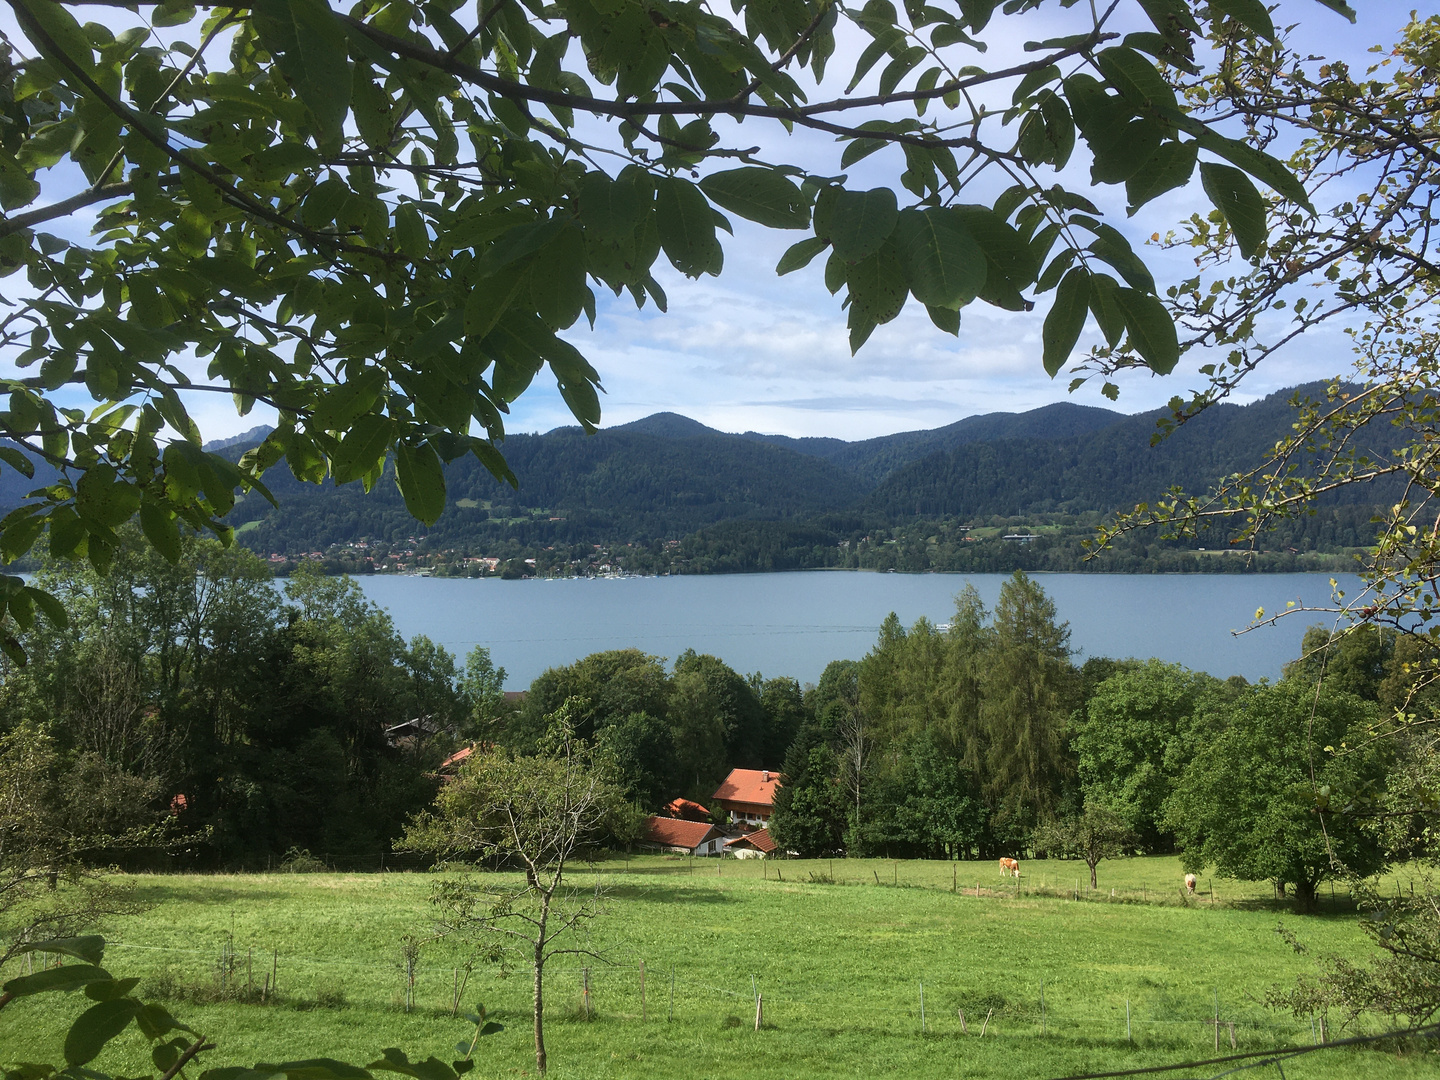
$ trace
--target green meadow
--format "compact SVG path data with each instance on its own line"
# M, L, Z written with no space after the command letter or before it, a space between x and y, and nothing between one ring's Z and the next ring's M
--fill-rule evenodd
M547 1036L553 1077L743 1078L813 1076L1056 1077L1214 1056L1218 1004L1221 1052L1252 1050L1312 1044L1311 1022L1268 1010L1260 1003L1268 986L1291 982L1325 952L1363 957L1367 946L1345 893L1303 917L1273 899L1268 885L1201 878L1200 896L1185 898L1177 860L1152 857L1102 864L1095 893L1079 863L1026 862L1020 881L999 878L995 864L867 860L744 862L637 856L581 868L573 880L607 888L609 913L594 924L590 943L604 959L556 958L548 976ZM136 888L153 910L110 926L109 970L142 977L141 993L162 997L177 1016L218 1044L208 1066L324 1056L366 1064L388 1046L445 1057L474 1029L451 1015L462 952L448 943L424 944L415 965L414 1007L407 1013L402 940L430 933L427 873L135 877ZM479 1043L477 1076L500 1077L533 1072L528 971L477 966L464 988L462 1013L481 1003L506 1030ZM86 999L49 996L15 1002L0 1013L0 1061L55 1059L60 1035ZM1434 1076L1435 1052L1331 1049L1285 1063L1286 1078ZM121 1074L146 1051L133 1032L110 1047L97 1065ZM1279 923L1298 933L1312 955L1298 956L1275 931ZM277 992L264 1004L233 999L256 995L273 969ZM1402 871L1384 887L1406 889L1411 878ZM755 1031L756 993L763 998L763 1027ZM590 1016L581 1008L588 981Z

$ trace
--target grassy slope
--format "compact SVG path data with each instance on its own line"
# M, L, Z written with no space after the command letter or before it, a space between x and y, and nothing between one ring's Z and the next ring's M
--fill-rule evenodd
M962 895L951 895L951 864L836 861L833 872L845 885L809 884L810 872L829 873L827 863L717 863L640 858L605 865L613 912L596 930L618 964L591 969L596 1022L575 1020L581 975L573 958L560 958L550 979L552 1075L633 1077L952 1076L1043 1077L1201 1057L1213 1052L1213 1034L1204 1027L1218 988L1223 1019L1235 1020L1241 1050L1309 1040L1309 1028L1257 1006L1265 987L1308 968L1273 932L1282 917L1318 952L1360 953L1364 943L1353 919L1338 911L1299 919L1267 903L1264 887L1216 881L1219 904L1180 902L1176 861L1156 858L1101 865L1102 898L1080 903L1032 892L1041 882L1073 884L1076 864L1028 863L1020 887L1002 885L992 864L959 864ZM159 906L150 916L113 927L112 971L200 983L209 980L229 932L242 959L253 945L256 977L279 948L279 1006L173 1003L176 1014L221 1043L210 1065L326 1054L364 1063L385 1045L444 1057L465 1028L448 1016L454 954L432 945L421 956L415 1013L401 1012L400 937L426 928L426 874L140 878L139 890ZM508 1029L481 1045L481 1077L532 1070L526 977L480 969L464 998L481 999ZM0 1061L35 1057L84 1001L51 1000L43 1011L24 1001L0 1013ZM1286 1066L1290 1078L1368 1074L1367 1080L1434 1074L1435 1057L1331 1051ZM766 1031L753 1032L752 972L765 996ZM638 962L648 970L648 1023L640 1020ZM318 991L346 996L343 1008L313 1008ZM925 983L928 1037L920 1037L919 982ZM1124 1042L1126 997L1130 1002L1137 1045ZM676 979L674 1023L666 1023L671 965ZM119 1047L100 1063L122 1070L128 1061ZM1044 980L1047 1037L1040 1037L1039 995ZM975 1038L977 1022L996 1009L985 1039ZM955 1011L963 1008L971 1027L964 1037Z

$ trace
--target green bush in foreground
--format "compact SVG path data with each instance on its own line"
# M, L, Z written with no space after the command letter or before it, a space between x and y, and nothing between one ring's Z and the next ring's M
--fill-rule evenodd
M160 1080L173 1080L205 1053L217 1048L206 1036L174 1018L162 1005L143 1002L133 995L139 978L115 978L101 966L105 942L100 936L35 941L18 949L22 953L60 954L81 961L41 970L6 982L0 995L0 1010L23 998L45 993L82 991L93 1003L71 1023L62 1050L64 1064L24 1063L0 1066L2 1080L42 1080L50 1076L83 1077L87 1080L112 1080L108 1075L87 1067L113 1040L134 1026L152 1045L150 1057ZM458 1057L448 1064L432 1056L421 1062L411 1062L404 1052L390 1047L364 1068L327 1058L205 1069L200 1080L233 1080L283 1076L290 1080L371 1080L372 1071L396 1073L419 1080L456 1080L474 1068L473 1053L480 1038L502 1030L501 1025L486 1020L482 1006L465 1018L475 1025L472 1037L455 1044Z

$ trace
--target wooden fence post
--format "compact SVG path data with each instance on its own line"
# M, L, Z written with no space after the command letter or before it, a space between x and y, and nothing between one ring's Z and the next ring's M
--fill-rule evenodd
M763 1017L763 996L757 993L755 1001L756 1006L755 1019L755 1031L760 1031L762 1027Z
M920 1014L922 1030L922 1035L926 1033L926 1023L923 986L923 981L919 981L919 994Z
M1127 1042L1133 1042L1131 1027L1131 1017L1130 1002L1127 996L1126 1003L1126 1020Z
M957 1012L962 1032L962 1034L968 1034L963 1010L957 1010Z

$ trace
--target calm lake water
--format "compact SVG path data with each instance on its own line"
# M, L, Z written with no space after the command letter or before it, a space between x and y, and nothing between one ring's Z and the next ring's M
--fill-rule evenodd
M566 664L598 650L634 647L672 660L687 647L719 656L737 670L814 682L831 659L858 659L873 646L880 623L893 610L907 626L923 615L938 623L950 620L954 595L969 581L992 608L1006 575L884 574L857 572L796 572L746 575L508 581L377 576L357 578L369 599L388 610L404 637L425 634L462 658L477 643L488 647L496 664L506 669L509 689L522 689L547 667ZM1036 574L1070 628L1077 661L1093 656L1159 658L1222 677L1278 678L1282 664L1296 657L1305 627L1320 618L1301 614L1237 637L1261 605L1269 611L1283 610L1288 600L1315 606L1330 602L1329 575L1140 575ZM1345 575L1340 586L1354 595L1357 579Z

